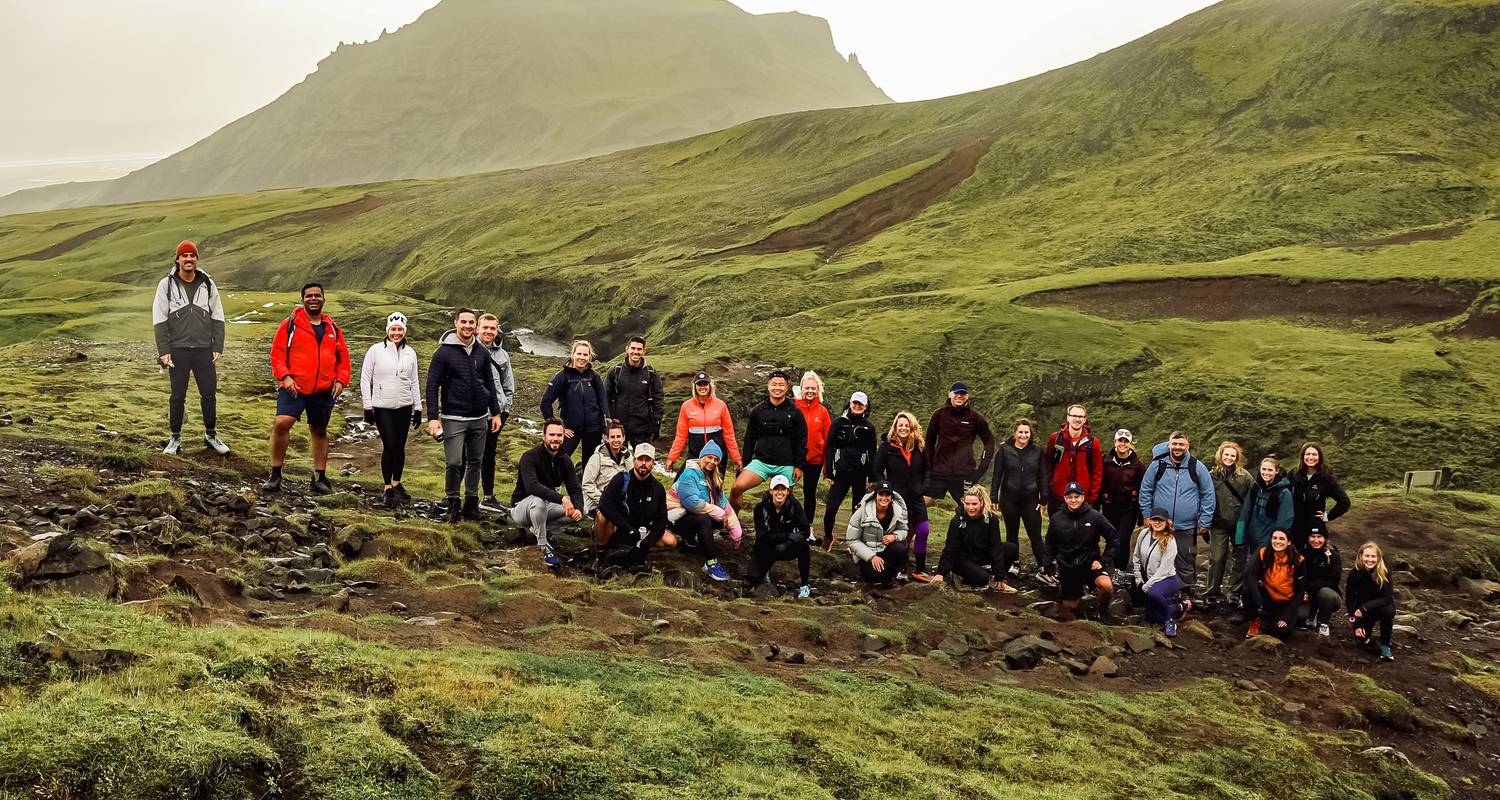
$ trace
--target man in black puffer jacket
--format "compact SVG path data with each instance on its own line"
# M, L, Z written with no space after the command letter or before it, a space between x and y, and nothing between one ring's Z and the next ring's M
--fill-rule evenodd
M460 308L455 315L455 330L444 336L429 365L426 387L426 406L429 417L428 429L432 436L442 438L446 465L445 486L447 521L456 522L459 517L459 484L462 479L465 491L462 512L465 519L479 520L479 483L486 432L498 431L502 422L488 351L476 341L477 319L472 309Z
M1047 547L1051 561L1048 571L1057 575L1063 608L1073 612L1085 592L1091 586L1099 602L1101 614L1107 618L1114 591L1110 573L1117 546L1114 526L1099 512L1087 504L1082 484L1071 482L1064 489L1064 507L1051 516L1047 538Z

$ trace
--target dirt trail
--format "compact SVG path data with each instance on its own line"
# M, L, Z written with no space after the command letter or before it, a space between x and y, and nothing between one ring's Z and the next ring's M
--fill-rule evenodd
M712 258L788 252L818 247L824 260L832 258L836 253L869 240L889 228L912 219L972 175L989 146L988 142L973 144L957 149L937 163L906 179L839 208L810 223L778 231L757 242L708 254L705 258Z
M32 253L16 256L0 261L0 264L24 261L45 261L67 253L90 242L108 235L130 224L131 220L113 222L94 228Z

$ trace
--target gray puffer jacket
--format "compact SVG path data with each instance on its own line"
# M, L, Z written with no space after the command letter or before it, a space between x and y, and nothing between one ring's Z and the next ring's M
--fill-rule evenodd
M897 541L905 541L908 534L908 514L905 502L899 493L892 497L893 521L888 529L879 522L876 511L876 492L870 492L865 495L858 509L851 517L846 532L846 541L856 562L869 561L885 549L883 538L887 533L896 535Z

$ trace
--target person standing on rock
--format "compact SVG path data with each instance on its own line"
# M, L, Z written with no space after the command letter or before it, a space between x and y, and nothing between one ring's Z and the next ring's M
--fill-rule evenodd
M198 250L193 242L185 240L178 245L172 268L157 286L152 308L154 335L159 361L169 372L169 439L163 451L170 456L179 453L189 377L195 381L199 395L205 445L220 455L228 455L231 449L217 436L216 364L225 347L225 318L218 287L205 272L198 269Z
M930 531L930 523L924 498L926 471L925 443L922 428L913 412L903 410L896 414L882 446L877 449L872 476L874 483L887 482L901 498L908 515L911 560L915 563L908 577L919 582L927 582L931 579L926 572L926 547ZM832 552L834 542L825 540L825 549Z
M1130 565L1132 560L1132 537L1138 520L1143 519L1138 500L1139 488L1146 469L1134 450L1134 435L1127 429L1122 428L1115 432L1113 449L1103 460L1100 498L1101 512L1115 527L1118 549L1115 558L1115 582L1120 585L1131 579Z
M1145 618L1148 623L1162 624L1165 636L1176 637L1180 620L1192 608L1192 600L1182 595L1182 584L1176 570L1177 544L1167 510L1156 507L1151 513L1133 548L1132 569L1136 589L1145 597Z
M562 453L566 427L560 419L552 418L544 422L541 442L523 455L518 465L517 480L512 496L511 516L513 521L532 533L541 552L543 562L549 567L558 567L562 562L548 527L565 519L576 522L583 518L583 497L577 474L569 457Z
M1359 549L1354 567L1350 571L1345 586L1345 603L1352 633L1358 643L1365 646L1376 646L1375 634L1378 625L1378 643L1381 661L1392 661L1391 640L1396 608L1392 581L1380 547L1374 542L1366 542Z
M1348 511L1351 505L1348 495L1341 487L1319 445L1309 441L1302 446L1298 463L1289 475L1293 496L1294 520L1291 532L1293 545L1301 552L1306 552L1308 536L1314 531L1322 531L1327 535L1330 523ZM1327 509L1328 498L1334 499L1334 508Z
M422 393L418 368L418 356L406 340L407 318L400 312L393 312L387 317L385 338L369 348L362 361L360 387L365 422L375 426L382 445L381 464L384 502L389 509L411 499L401 482L406 457L405 450L408 430L419 430L422 419L421 397Z
M1289 533L1293 519L1292 497L1289 480L1280 468L1278 459L1273 456L1265 456L1258 466L1258 477L1253 481L1242 505L1235 531L1234 548L1246 554L1256 552L1268 545L1274 532ZM1230 622L1237 624L1247 621L1250 617L1243 593ZM1245 576L1249 567L1248 562L1240 571ZM1242 577L1240 583L1242 588L1247 577Z
M929 474L925 491L929 507L946 495L952 497L957 504L961 504L963 493L972 484L981 480L989 470L996 451L996 441L985 418L972 408L968 386L961 381L952 384L946 404L933 414L926 430ZM977 440L983 443L983 457L976 466L974 458L974 445Z
M480 474L486 434L500 431L502 420L489 352L477 339L477 317L472 309L460 308L455 314L455 328L443 337L430 363L426 385L426 404L429 434L442 439L445 461L446 520L451 523L460 519L460 486L464 489L462 518L473 521L480 520L479 502Z
M1110 575L1117 547L1114 528L1104 516L1087 503L1085 486L1075 481L1063 487L1064 507L1052 515L1049 522L1046 544L1050 560L1046 570L1058 580L1062 608L1071 613L1075 613L1084 594L1091 589L1097 598L1102 616L1109 617L1114 588Z
M581 461L585 461L595 450L602 439L608 406L604 382L592 368L593 356L592 345L583 339L572 343L570 360L550 381L543 395L540 406L543 419L553 418L553 403L559 403L560 417L565 423L565 437L561 452L570 459L575 451L582 445Z
M670 529L676 534L683 548L699 551L706 559L702 570L712 581L727 582L731 578L715 555L714 536L717 531L725 531L737 548L743 538L743 528L731 507L719 468L723 453L718 443L711 440L701 446L697 459L690 459L679 474L668 496L668 516Z
M637 571L649 570L649 556L654 549L668 549L676 546L677 539L668 530L668 504L666 491L654 474L656 451L652 444L644 442L634 446L632 468L613 476L598 499L598 512L607 521L611 534L605 545L608 553L607 560L612 565Z
M492 371L492 378L497 394L497 403L500 409L501 429L487 432L481 464L481 486L483 496L480 503L481 509L494 513L502 514L508 511L497 499L494 493L496 464L500 434L508 420L516 392L514 373L509 356L503 347L498 316L486 312L478 318L478 336L480 344L488 354Z
M1064 507L1064 491L1069 484L1076 483L1084 488L1086 502L1092 506L1097 503L1101 491L1104 453L1101 443L1094 437L1087 423L1087 410L1083 405L1075 404L1068 407L1065 424L1049 437L1046 447L1049 466L1048 470L1050 485L1048 509L1050 514L1055 514Z
M600 499L604 490L616 475L629 471L632 467L632 453L626 441L626 431L618 421L612 420L606 426L605 439L590 456L585 466L582 482L584 515L594 521L594 544L600 547L610 541L615 532L612 524L600 511Z
M726 404L716 396L714 384L707 372L701 371L694 376L693 395L681 405L672 445L668 457L668 469L676 472L680 458L698 459L704 446L710 442L716 443L721 456L715 460L720 477L724 476L726 462L732 462L737 470L743 464L735 435L734 424Z
M891 587L907 561L908 515L905 501L888 481L881 481L865 496L858 509L848 522L845 539L863 582L887 588Z
M1007 541L1001 536L999 518L993 514L988 491L981 485L975 484L965 491L962 504L951 521L932 583L941 583L950 578L957 585L988 589L1007 594L1016 592L1005 580L1010 567L1019 555L1019 544Z
M777 561L796 560L799 572L798 599L808 599L810 595L810 525L801 505L793 495L790 483L785 476L778 474L771 477L769 490L754 510L755 529L756 535L745 579L747 590L753 590L762 583L769 583L772 568Z
M810 522L815 519L817 510L817 489L825 470L827 441L833 421L828 408L823 405L824 385L820 375L809 369L802 376L799 383L800 395L794 402L803 415L807 430L807 455L803 483L804 499L802 504Z
M991 490L1006 528L1006 541L1019 546L1019 527L1024 524L1031 546L1039 581L1056 587L1056 579L1042 571L1048 560L1042 529L1041 513L1048 502L1048 473L1049 461L1034 438L1034 426L1029 419L1021 418L1014 424L1012 436L1001 446L996 458Z
M1160 507L1169 510L1178 545L1177 568L1186 594L1192 596L1196 589L1197 559L1197 539L1208 536L1216 505L1213 479L1208 468L1190 454L1190 442L1186 434L1178 431L1171 434L1168 442L1153 447L1153 461L1147 467L1140 486L1138 501L1143 518L1154 508Z
M1333 545L1321 531L1315 531L1310 534L1305 558L1307 578L1303 606L1306 612L1307 627L1315 629L1320 637L1327 639L1330 635L1330 622L1342 599L1340 592L1340 582L1343 576L1341 556L1337 547Z
M328 426L336 400L351 380L350 352L343 333L332 317L324 313L325 291L319 283L305 284L301 291L301 304L278 328L271 341L269 361L278 384L276 415L270 437L270 455L271 475L264 487L270 491L280 490L283 479L282 472L292 427L306 414L314 468L310 491L316 494L329 494L333 489L326 475L328 452Z
M1221 601L1237 606L1243 589L1243 577L1245 565L1245 547L1235 544L1235 534L1242 507L1250 492L1254 478L1245 466L1245 457L1240 444L1226 440L1217 449L1211 473L1215 492L1215 507L1209 538L1210 547L1208 584L1204 597L1207 605L1216 605Z
M793 486L801 481L807 453L807 430L805 418L789 397L789 377L785 371L773 370L768 377L766 397L750 411L745 436L745 450L751 460L737 476L731 491L731 505L736 511L743 508L743 494L776 474L784 475Z
M1283 639L1290 637L1294 631L1302 598L1306 595L1306 564L1304 559L1291 544L1288 534L1278 530L1272 534L1269 545L1260 548L1251 555L1246 582L1245 600L1250 621L1245 638L1253 638L1264 633Z
M646 340L640 336L633 336L628 341L623 362L609 371L606 383L606 394L610 417L620 421L624 427L627 442L632 447L644 442L653 442L659 437L663 413L663 384L661 379L645 359L647 351Z
M877 432L871 421L868 396L861 390L852 394L846 409L833 421L828 433L825 463L822 468L830 481L823 524L823 541L827 543L833 541L833 531L839 507L847 494L851 502L851 513L858 508L860 500L873 483L872 475L877 444Z

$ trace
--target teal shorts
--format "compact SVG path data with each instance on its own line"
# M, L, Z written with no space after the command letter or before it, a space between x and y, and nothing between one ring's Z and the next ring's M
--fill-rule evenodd
M768 482L774 475L782 475L788 480L789 484L796 485L794 474L796 468L792 466L775 466L764 463L758 459L753 459L744 469L760 477L763 481Z

